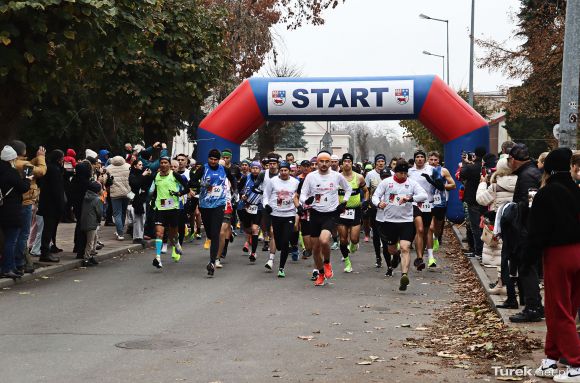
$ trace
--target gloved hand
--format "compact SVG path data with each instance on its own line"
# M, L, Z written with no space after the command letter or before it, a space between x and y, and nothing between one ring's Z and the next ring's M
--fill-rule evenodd
M433 182L433 181L430 175L423 173L420 175L425 178L428 182L432 184Z
M297 208L297 213L300 217L301 216L304 214L304 209L300 204Z
M340 215L341 214L346 210L346 206L347 202L346 201L341 203L340 203L337 208L337 211Z
M309 197L307 200L306 198L305 204L310 205L314 202L314 196Z
M271 214L273 210L271 206L269 205L265 205L265 211L269 214Z
M253 193L261 195L263 194L263 191L255 187L252 187L251 190Z
M365 211L368 209L369 205L369 201L365 200L363 201L362 202L362 210Z

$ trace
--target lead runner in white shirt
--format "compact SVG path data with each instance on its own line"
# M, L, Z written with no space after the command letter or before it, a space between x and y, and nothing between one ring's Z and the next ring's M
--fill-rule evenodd
M415 239L417 256L414 264L419 272L425 268L425 264L423 260L425 245L429 242L432 250L432 237L429 241L427 236L432 219L431 208L434 197L435 187L428 182L425 175L431 177L433 173L433 169L430 165L426 164L426 155L424 151L419 150L414 153L414 166L409 169L408 177L416 182L427 192L428 198L424 203L414 203L417 207L415 211L414 218L416 233Z
M315 286L323 286L326 279L332 278L333 274L330 262L330 244L332 233L336 228L337 210L344 210L347 201L352 193L352 187L341 174L330 169L331 156L327 151L319 152L317 159L318 170L310 173L305 177L300 196L300 203L311 209L310 223L311 227L311 237L313 256L318 272ZM339 204L338 192L339 186L345 191L344 202Z
M399 160L394 170L395 175L384 180L379 184L372 198L372 202L377 208L377 214L376 218L381 226L381 235L387 238L389 255L397 252L396 246L398 241L400 243L401 255L401 265L402 273L399 290L405 290L409 283L408 272L410 264L410 247L413 236L413 206L411 202L421 202L426 200L428 196L424 189L416 182L408 177L408 163L404 160ZM390 274L387 270L387 275L392 275L392 269Z

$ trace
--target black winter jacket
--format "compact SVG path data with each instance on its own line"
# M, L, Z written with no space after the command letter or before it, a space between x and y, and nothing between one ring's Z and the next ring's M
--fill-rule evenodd
M83 161L77 164L75 168L75 173L71 180L69 196L70 194L71 201L69 201L75 210L82 211L83 201L89 185L92 179L92 175L93 171L90 163Z
M60 217L65 205L64 183L62 173L62 167L55 163L48 163L46 175L39 180L41 190L39 202L38 215L45 216Z
M578 243L580 242L580 189L572 179L571 174L567 172L552 175L545 186L539 190L534 199L530 212L529 239L530 247L534 247L542 250L549 247Z
M518 176L514 191L514 193L512 201L516 203L525 202L527 205L528 201L528 189L533 188L539 188L540 186L541 177L542 173L533 162L530 161L522 166L513 173Z
M476 162L472 164L463 165L460 171L460 178L465 188L464 197L463 201L471 205L477 205L476 196L477 191L480 181L482 169L482 165L481 160L476 160Z
M22 195L30 189L30 180L22 178L19 172L6 161L0 161L0 188L4 197L2 206L0 206L0 226L5 227L21 227L23 223L22 210Z

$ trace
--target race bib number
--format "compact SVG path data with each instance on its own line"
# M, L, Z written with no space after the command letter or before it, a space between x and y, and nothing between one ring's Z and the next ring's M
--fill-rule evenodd
M256 205L248 205L245 209L247 213L254 215L257 214L258 210L258 206Z
M172 198L168 198L170 199L161 199L161 204L162 208L167 209L174 208L176 205L175 200Z
M340 218L348 220L354 220L355 216L355 210L353 209L346 209L341 215L340 213Z
M417 205L422 212L430 212L432 207L431 203L427 202L418 202Z
M442 198L440 194L438 193L434 195L434 199L433 204L436 205L441 205L442 203Z
M292 199L288 198L278 198L277 201L277 206L285 208L289 206L293 203Z
M323 194L315 194L315 203L319 205L320 206L325 206L328 202L327 197L322 195Z
M218 185L210 187L209 196L212 197L221 197L222 195L223 188L221 185Z

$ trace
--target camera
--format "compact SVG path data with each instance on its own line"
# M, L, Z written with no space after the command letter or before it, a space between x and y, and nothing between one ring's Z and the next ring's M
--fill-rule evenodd
M25 177L29 177L33 175L33 166L27 165L23 169Z

